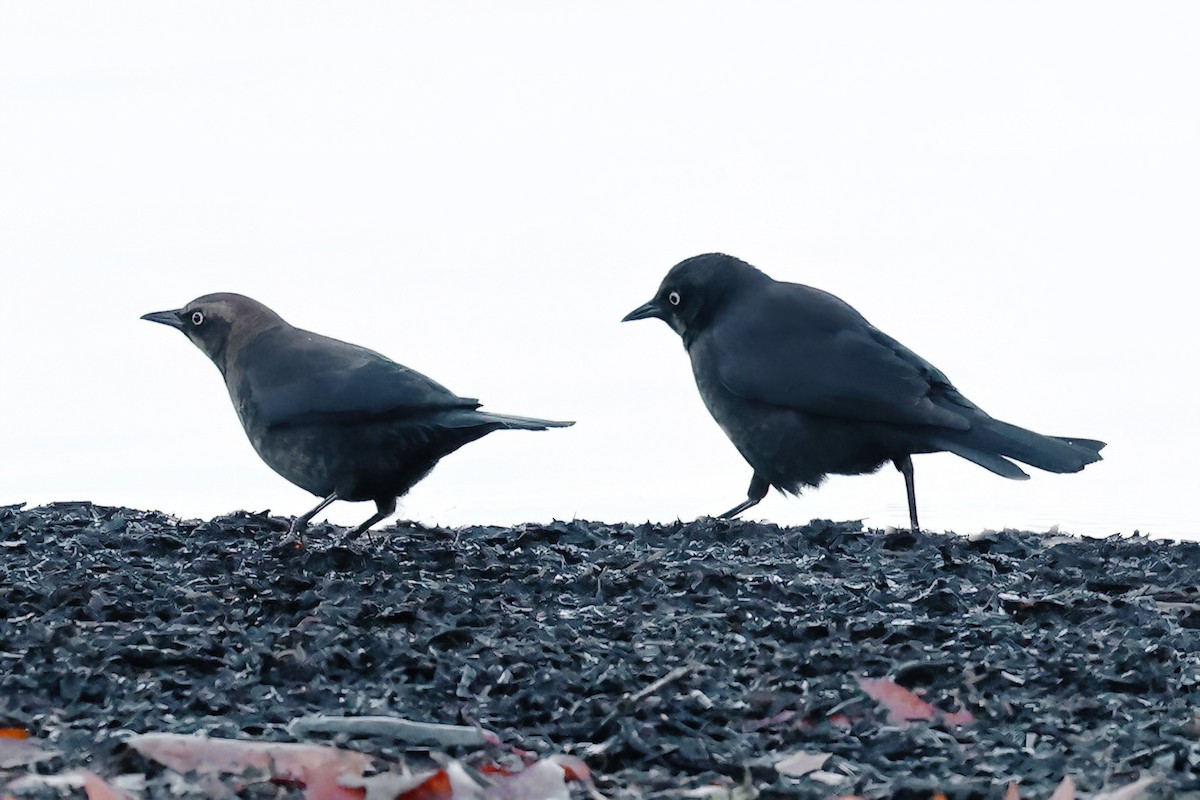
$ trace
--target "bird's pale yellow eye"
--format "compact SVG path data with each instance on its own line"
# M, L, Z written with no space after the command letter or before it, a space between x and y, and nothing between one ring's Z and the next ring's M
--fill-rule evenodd
M672 291L668 296L669 303L674 306L679 306L681 299L680 294L676 291Z
M192 313L191 318L192 324L196 326L200 326L204 322L205 318L204 313L198 310Z

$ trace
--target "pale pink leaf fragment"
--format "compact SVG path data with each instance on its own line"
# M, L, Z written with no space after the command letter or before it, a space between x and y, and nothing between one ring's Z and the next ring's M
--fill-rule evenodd
M132 736L127 743L143 755L181 773L240 775L253 770L273 779L296 783L305 787L305 795L308 800L362 800L362 789L342 785L342 776L360 777L370 764L370 758L363 754L330 746L294 743L257 742L214 738L201 735L155 733Z
M962 726L972 724L976 721L972 713L964 707L952 713L941 712L941 717L944 723L953 726Z
M1004 800L1019 800L1020 797L1018 788L1018 784L1014 781L1010 781L1007 786L1007 788L1004 796Z
M45 749L40 744L38 740L30 738L0 737L0 769L10 769L27 766L31 764L50 759L58 755L58 751Z
M1066 775L1052 794L1050 800L1075 800L1076 796L1074 782L1070 775Z
M567 786L565 768L551 759L543 759L514 775L497 780L483 795L488 800L570 800L570 792Z
M1093 796L1092 800L1141 800L1149 795L1145 790L1151 785L1159 781L1156 776L1147 776L1117 789L1101 792Z
M83 771L83 784L88 800L130 800L128 795L118 790L96 774L89 771Z

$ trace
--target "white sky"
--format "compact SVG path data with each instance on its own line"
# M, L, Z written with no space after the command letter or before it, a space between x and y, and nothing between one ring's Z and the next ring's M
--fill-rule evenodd
M294 324L372 347L501 412L578 420L569 431L497 433L450 456L402 502L401 515L429 524L506 523L576 517L618 521L692 519L742 500L752 472L702 408L680 340L659 321L618 324L681 258L715 249L739 255L775 277L828 289L946 372L966 395L999 418L1047 433L1106 439L1105 461L1079 474L1009 482L948 454L916 457L917 494L925 527L966 532L1009 526L1090 533L1200 534L1193 450L1200 444L1195 297L1200 211L1200 5L1193 3L719 3L685 2L164 3L0 2L0 503L83 499L205 517L241 508L297 515L317 502L260 463L242 433L215 368L178 333L137 319L212 291L239 291L265 302ZM872 526L905 525L903 479L890 467L871 477L837 477L799 499L772 494L747 516L783 523L863 518ZM362 521L373 506L338 503L328 517L344 525Z

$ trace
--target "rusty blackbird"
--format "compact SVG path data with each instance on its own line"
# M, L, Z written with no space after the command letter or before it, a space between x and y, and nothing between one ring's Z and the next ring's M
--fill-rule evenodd
M653 299L628 314L623 321L661 318L682 337L700 394L711 414L753 469L747 499L720 516L730 518L759 503L771 486L792 494L817 485L829 474L864 475L891 461L905 478L911 528L919 529L911 455L948 450L1008 479L1028 479L1028 475L1008 458L1055 473L1075 472L1101 458L1102 441L1046 436L994 419L962 395L939 369L875 327L847 303L826 292L803 285L777 281L747 263L729 255L712 253L688 258L670 269Z
M202 296L180 309L146 314L142 318L181 330L219 369L248 438L261 458L288 481L324 499L313 509L292 522L291 533L300 538L312 517L334 501L375 501L377 512L347 535L348 542L394 512L397 500L428 474L442 457L477 439L499 429L542 430L574 423L481 412L479 400L458 396L426 376L365 348L294 327L261 303L239 294L221 293Z

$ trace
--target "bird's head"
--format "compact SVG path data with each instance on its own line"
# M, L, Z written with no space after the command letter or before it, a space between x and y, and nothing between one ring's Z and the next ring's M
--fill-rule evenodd
M637 308L624 317L622 322L655 317L663 320L688 342L707 327L725 304L746 286L769 278L749 264L734 257L718 253L709 253L692 257L677 264L666 275L653 299Z
M142 316L142 319L174 327L182 332L224 372L227 355L231 350L236 351L240 344L268 329L285 323L275 312L249 297L231 293L217 293L199 297L180 309L150 313Z

